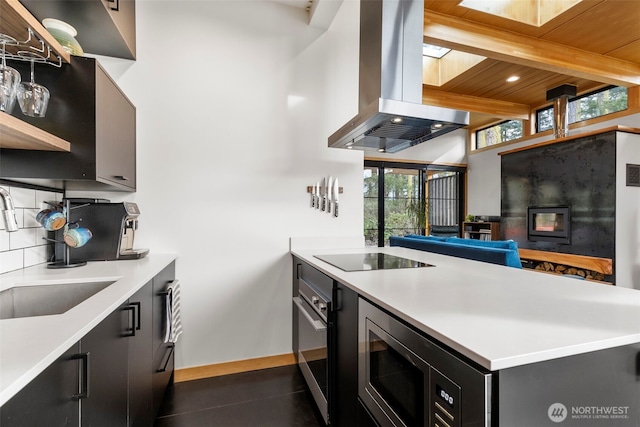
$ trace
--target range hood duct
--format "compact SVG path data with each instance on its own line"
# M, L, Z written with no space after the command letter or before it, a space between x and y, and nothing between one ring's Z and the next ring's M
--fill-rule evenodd
M418 144L469 124L469 113L446 108L422 105L422 61L424 18L424 0L362 0L360 6L359 101L359 113L328 138L328 146L339 148L352 148L393 153Z

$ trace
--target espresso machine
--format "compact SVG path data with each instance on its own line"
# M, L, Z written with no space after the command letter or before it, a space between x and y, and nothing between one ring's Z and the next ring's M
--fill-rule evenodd
M147 255L149 249L134 249L134 242L135 233L138 227L138 219L140 212L137 204L130 202L112 203L105 199L93 199L80 198L76 199L64 199L63 204L68 207L67 218L68 225L86 228L91 231L92 237L84 246L75 248L68 248L63 244L56 244L55 255L56 260L64 259L66 250L68 255L67 262L73 263L87 261L138 259ZM63 230L57 230L55 240L59 242L63 240Z

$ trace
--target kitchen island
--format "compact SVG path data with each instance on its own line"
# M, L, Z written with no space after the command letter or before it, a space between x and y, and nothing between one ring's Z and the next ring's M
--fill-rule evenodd
M455 355L493 376L493 421L498 420L499 425L540 426L557 422L546 411L555 409L554 404L564 402L570 414L573 410L583 413L566 420L564 425L606 425L597 423L611 422L615 425L637 425L640 420L640 384L636 381L640 373L640 291L547 274L397 247L379 248L291 250L294 257L357 293L360 297L373 303ZM429 264L433 267L364 271L345 271L319 259L315 256L361 253L366 251L381 252ZM624 408L624 418L617 420L587 418L589 409L605 410ZM626 392L611 392L621 380L625 382ZM600 387L610 393L589 394Z
M76 343L167 267L175 261L176 256L172 254L151 254L141 260L90 262L81 268L49 269L43 264L0 275L0 291L27 285L46 285L94 282L114 282L105 288L62 314L0 319L0 407L8 401Z
M496 370L640 342L640 291L540 273L403 248L369 248L375 252L382 252L431 264L436 267L346 272L318 259L313 255L344 254L364 251L355 249L292 251L294 255L410 324L489 370Z

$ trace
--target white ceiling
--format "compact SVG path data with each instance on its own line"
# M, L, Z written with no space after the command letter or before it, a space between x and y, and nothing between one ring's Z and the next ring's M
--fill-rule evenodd
M308 24L312 27L324 30L328 29L342 4L344 0L268 0L270 1L292 7L308 12Z
M302 9L305 9L310 6L313 1L314 0L272 0L275 1L275 2Z

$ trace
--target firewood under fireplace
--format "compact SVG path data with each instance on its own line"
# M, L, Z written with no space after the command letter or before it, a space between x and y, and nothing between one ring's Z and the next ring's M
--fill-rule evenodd
M520 257L523 261L523 266L539 271L557 274L579 276L586 280L605 281L607 275L613 274L613 269L612 260L607 258L601 258L578 255L535 250L519 248Z

